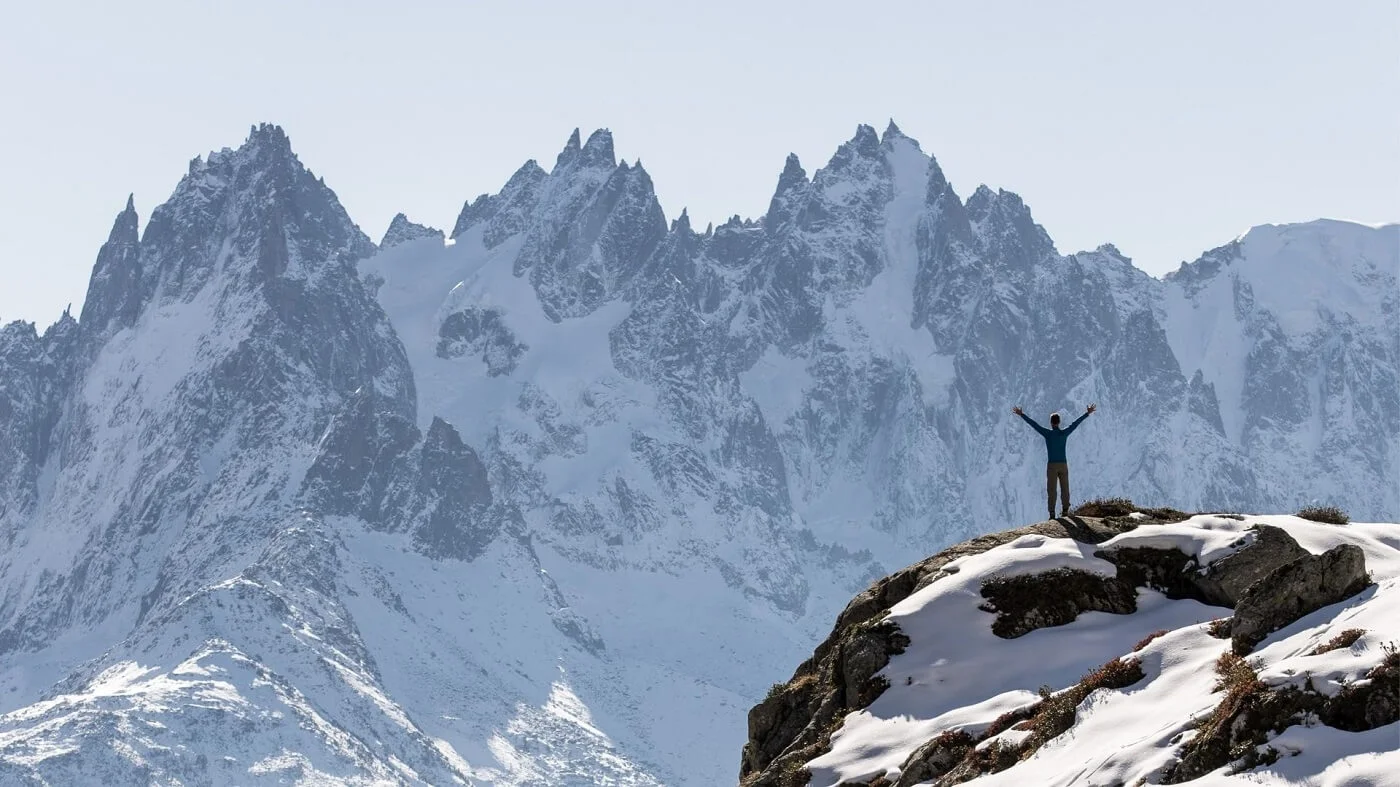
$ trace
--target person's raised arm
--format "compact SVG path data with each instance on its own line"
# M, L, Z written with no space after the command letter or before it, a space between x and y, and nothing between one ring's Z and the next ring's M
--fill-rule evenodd
M1013 407L1012 412L1018 416L1039 433L1043 435L1047 433L1047 430L1031 418L1025 414L1021 407Z
M1091 414L1096 410L1096 405L1090 404L1084 413L1068 426L1069 427L1065 430L1066 434L1071 432Z

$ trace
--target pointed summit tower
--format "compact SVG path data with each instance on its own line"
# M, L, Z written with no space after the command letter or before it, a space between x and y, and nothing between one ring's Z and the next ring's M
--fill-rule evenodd
M134 195L129 195L124 208L115 219L108 239L99 252L89 283L81 315L81 324L90 336L107 335L110 331L133 325L145 298L142 281L141 255L138 232L138 218L134 205Z

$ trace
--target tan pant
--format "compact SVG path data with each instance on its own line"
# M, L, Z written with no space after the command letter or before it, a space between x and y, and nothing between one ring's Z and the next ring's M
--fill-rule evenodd
M1068 512L1070 499L1068 463L1047 463L1046 485L1047 495L1047 505L1050 517L1054 518L1055 497L1057 482L1059 486L1062 511Z

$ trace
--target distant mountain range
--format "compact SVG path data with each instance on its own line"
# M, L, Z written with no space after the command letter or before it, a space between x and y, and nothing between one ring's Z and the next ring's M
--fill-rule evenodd
M301 165L280 127L256 126L243 145L194 160L170 199L141 222L129 201L98 256L81 316L0 328L0 783L279 783L720 784L733 781L748 708L810 652L848 598L875 579L968 536L1036 520L1044 510L1041 445L1008 409L1019 404L1038 417L1100 405L1069 445L1076 499L1114 494L1184 508L1286 513L1309 501L1342 505L1358 520L1400 519L1399 230L1328 221L1256 228L1159 281L1109 247L1062 255L1016 194L982 188L962 200L934 161L892 124L882 135L865 125L811 176L790 156L765 216L702 229L663 214L643 167L617 161L608 131L571 137L549 170L528 161L499 192L468 200L450 235L397 217L378 247L357 228L326 183Z

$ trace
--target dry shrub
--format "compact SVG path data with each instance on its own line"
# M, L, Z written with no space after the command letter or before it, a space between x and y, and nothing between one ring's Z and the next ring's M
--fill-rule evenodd
M1221 654L1214 665L1218 677L1213 691L1226 691L1228 695L1239 696L1266 687L1258 680L1256 671L1244 658L1228 651Z
M1168 633L1170 630L1162 629L1151 633L1135 644L1132 650L1134 652L1140 651L1156 639Z
M1022 746L1022 758L1027 757L1045 743L1063 733L1073 726L1078 705L1096 689L1122 689L1134 684L1146 677L1137 659L1114 659L1089 672L1075 685L1059 693L1046 698L1036 706L1030 734Z
M1384 670L1388 672L1400 672L1400 647L1393 642L1388 642L1381 645L1384 656L1382 662L1373 670L1372 674L1378 671Z
M1225 617L1211 621L1208 625L1207 631L1213 637L1220 639L1229 639L1231 636L1232 617Z
M1336 506L1306 506L1297 512L1298 517L1321 523L1340 525L1349 524L1349 517L1343 510Z
M1307 655L1319 655L1332 651L1350 647L1365 633L1365 629L1348 629L1341 632L1328 641L1320 645Z
M1003 713L992 722L984 732L979 740L984 740L996 736L1002 732L1030 719L1039 705L1039 703L1034 705Z
M1096 670L1089 673L1082 679L1079 685L1087 689L1082 693L1086 696L1092 691L1100 688L1121 689L1132 685L1143 679L1145 675L1138 660L1134 659L1115 659L1108 662Z
M939 747L948 748L958 748L971 747L976 743L976 739L966 731L960 730L946 730L934 739Z
M1099 498L1082 503L1071 511L1073 515L1101 518L1127 516L1138 509L1129 498L1115 497L1113 498Z

